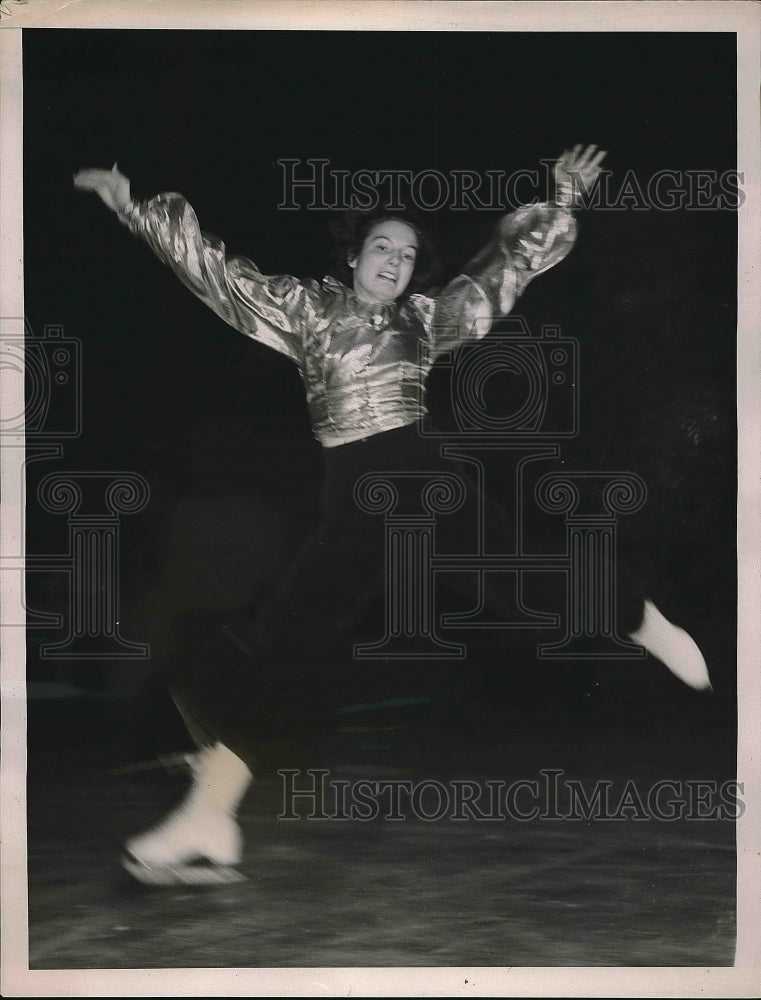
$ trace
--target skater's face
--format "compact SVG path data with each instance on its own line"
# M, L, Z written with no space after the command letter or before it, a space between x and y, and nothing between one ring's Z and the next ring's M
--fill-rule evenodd
M367 303L386 303L394 301L404 292L413 274L418 250L418 239L414 229L399 220L389 219L376 224L368 233L359 255L348 262L354 273L353 287L359 298Z

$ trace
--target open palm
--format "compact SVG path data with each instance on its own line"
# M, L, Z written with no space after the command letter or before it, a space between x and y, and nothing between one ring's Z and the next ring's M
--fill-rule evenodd
M78 171L74 176L74 184L76 189L96 192L111 211L117 212L127 207L131 203L130 186L130 180L119 171L116 162L110 170L99 168L89 168Z
M572 207L580 206L585 195L591 194L600 173L602 161L606 155L606 151L598 151L597 145L591 145L584 148L577 144L573 149L564 151L554 167L556 186L556 199L559 203Z

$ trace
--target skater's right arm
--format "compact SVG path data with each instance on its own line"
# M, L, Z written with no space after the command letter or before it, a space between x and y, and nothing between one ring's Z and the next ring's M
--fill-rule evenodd
M130 182L115 166L110 170L93 169L79 171L74 178L75 188L96 192L131 232L144 240L154 252L199 299L236 330L284 354L300 365L302 357L302 324L307 302L306 286L289 275L272 277L263 275L252 261L240 256L227 257L222 241L201 231L195 212L182 195L175 193L162 194L146 201L132 201L130 193Z

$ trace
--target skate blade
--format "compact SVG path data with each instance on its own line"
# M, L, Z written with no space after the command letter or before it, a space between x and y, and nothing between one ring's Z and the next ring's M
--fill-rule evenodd
M123 854L120 859L121 866L141 884L148 886L207 886L236 884L247 881L246 876L233 867L208 861L189 864L179 864L151 867L132 856Z

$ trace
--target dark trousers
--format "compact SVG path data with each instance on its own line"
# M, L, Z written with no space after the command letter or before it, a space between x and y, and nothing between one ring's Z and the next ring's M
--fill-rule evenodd
M173 696L195 741L202 744L219 739L247 759L256 740L276 736L290 727L319 724L342 699L342 679L352 668L359 686L366 676L369 690L382 665L373 670L365 664L351 664L351 650L369 610L383 593L386 580L384 515L363 510L355 498L355 487L362 477L373 472L394 485L396 512L420 512L421 484L441 473L454 474L465 488L465 501L458 511L438 517L435 524L436 548L451 552L474 551L478 506L483 510L489 542L508 552L515 541L515 515L480 495L465 467L439 454L439 445L421 437L415 424L337 448L325 449L325 471L320 522L282 578L274 594L254 618L229 617L208 634L189 643L180 655L171 685ZM453 574L450 587L464 595L472 608L483 596L498 619L503 610L500 593L494 589L481 596L476 573ZM390 677L401 665L391 663L387 665ZM408 664L407 676L421 667Z

